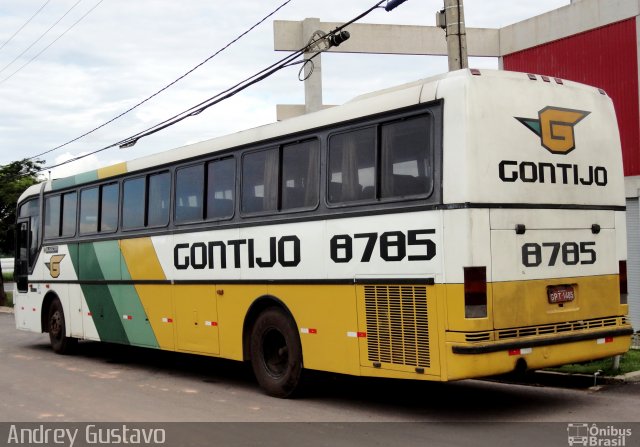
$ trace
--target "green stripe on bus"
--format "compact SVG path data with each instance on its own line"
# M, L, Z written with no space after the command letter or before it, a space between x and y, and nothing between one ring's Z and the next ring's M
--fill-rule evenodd
M95 171L91 171L79 174L75 176L75 183L78 185L98 180L99 179L97 170L93 170Z
M122 317L116 307L108 285L89 285L83 284L81 287L101 340L106 341L125 344L130 344L123 326ZM106 279L100 267L94 244L90 243L79 244L77 273L79 280L102 280Z
M51 184L52 190L58 190L71 187L85 183L91 182L95 181L99 179L97 170L94 170L76 175L59 179L54 179Z
M107 286L119 315L128 339L131 344L155 347L159 346L139 297L133 285L109 285ZM117 241L107 241L103 242L97 242L93 244L96 257L105 280L127 280L131 279Z
M75 186L76 182L75 183L75 178L76 177L72 176L71 177L67 177L59 179L56 179L52 180L52 190L55 190L62 189L70 187Z

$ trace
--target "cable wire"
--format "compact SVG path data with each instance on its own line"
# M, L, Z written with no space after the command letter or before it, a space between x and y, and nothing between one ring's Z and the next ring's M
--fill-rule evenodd
M289 55L229 88L192 107L138 133L117 142L104 147L78 156L60 163L42 168L39 172L46 171L87 157L115 147L119 147L124 148L132 146L142 138L149 136L162 130L178 123L189 117L197 115L214 105L237 94L252 85L265 79L281 69L297 64L302 62L294 62L295 59L304 54L306 50L314 45L318 40L326 38L339 32L348 26L361 19L376 9L388 0L381 0L371 7L359 15L344 24L337 27L325 36L307 44L302 48Z
M1 45L0 46L0 50L1 50L24 28L38 15L51 0L46 0L36 12L6 41Z
M77 141L95 132L120 118L146 103L186 77L212 59L227 49L254 29L263 23L285 6L293 0L287 0L260 20L246 30L214 53L173 81L143 100L137 103L126 110L100 125L86 132L81 135L53 148L28 158L33 159L50 153Z
M79 0L70 8L52 25L42 34L24 50L19 54L10 62L1 69L0 70L0 74L4 71L19 59L36 44L63 19L83 0ZM4 82L7 78L3 79L0 83Z
M54 44L68 32L72 29L87 16L101 4L105 0L99 0L98 3L91 8L68 28L54 40L36 54L24 64L15 71L10 75L0 81L0 85L10 79L16 74L27 66L42 54Z

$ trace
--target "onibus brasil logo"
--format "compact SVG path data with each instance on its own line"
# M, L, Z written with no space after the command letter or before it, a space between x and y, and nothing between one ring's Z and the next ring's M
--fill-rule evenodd
M587 447L625 447L632 444L627 442L632 435L632 428L623 428L613 425L608 425L604 427L598 425L594 423L590 424L586 423L571 423L567 425L567 441L570 446L579 445Z
M514 117L531 131L540 137L542 146L552 153L557 154L566 154L575 149L575 145L574 126L591 113L586 111L548 106L538 111L538 119L530 118Z

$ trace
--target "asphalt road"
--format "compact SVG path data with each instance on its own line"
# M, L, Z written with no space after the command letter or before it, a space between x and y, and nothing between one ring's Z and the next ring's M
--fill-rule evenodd
M250 438L242 438L252 445L269 445L279 438L273 432L296 433L308 445L356 445L356 438L368 445L543 445L567 445L567 424L580 422L617 423L637 429L635 443L625 445L640 445L640 424L628 424L640 421L640 384L611 385L597 390L518 385L476 380L447 383L415 382L344 377L327 374L313 374L301 398L287 400L275 399L262 394L246 365L235 362L196 356L89 342L80 343L78 353L72 356L55 355L49 348L47 335L16 331L12 314L0 314L0 421L41 423L86 422L263 422L316 423L309 424L224 424L215 426L218 437L255 436L261 444L253 444ZM214 425L205 423L189 433L207 433ZM319 439L327 443L313 444ZM0 426L0 446L3 440Z

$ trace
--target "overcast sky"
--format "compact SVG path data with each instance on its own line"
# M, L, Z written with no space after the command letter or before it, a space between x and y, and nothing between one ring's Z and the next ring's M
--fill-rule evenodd
M216 0L4 0L0 0L0 164L35 155L64 143L109 120L166 85L205 59L281 4L284 0L240 0L232 2ZM43 157L48 166L116 142L151 126L210 97L276 61L286 54L273 51L273 20L299 20L314 16L324 21L347 21L374 4L376 0L293 0L273 17L227 50L163 93L129 114L87 137ZM177 125L139 141L133 148L109 150L53 170L54 178L96 168L275 121L276 104L301 104L304 100L303 84L298 79L298 67L283 69L271 78L251 87L233 98ZM444 57L329 54L323 56L324 103L340 104L359 94L445 72L448 64ZM502 27L569 4L569 0L465 0L466 24L470 27ZM442 0L409 0L393 11L376 10L362 21L373 23L435 25L435 11L442 7ZM471 59L471 66L497 68L497 59ZM44 8L21 30L11 38L45 3Z

